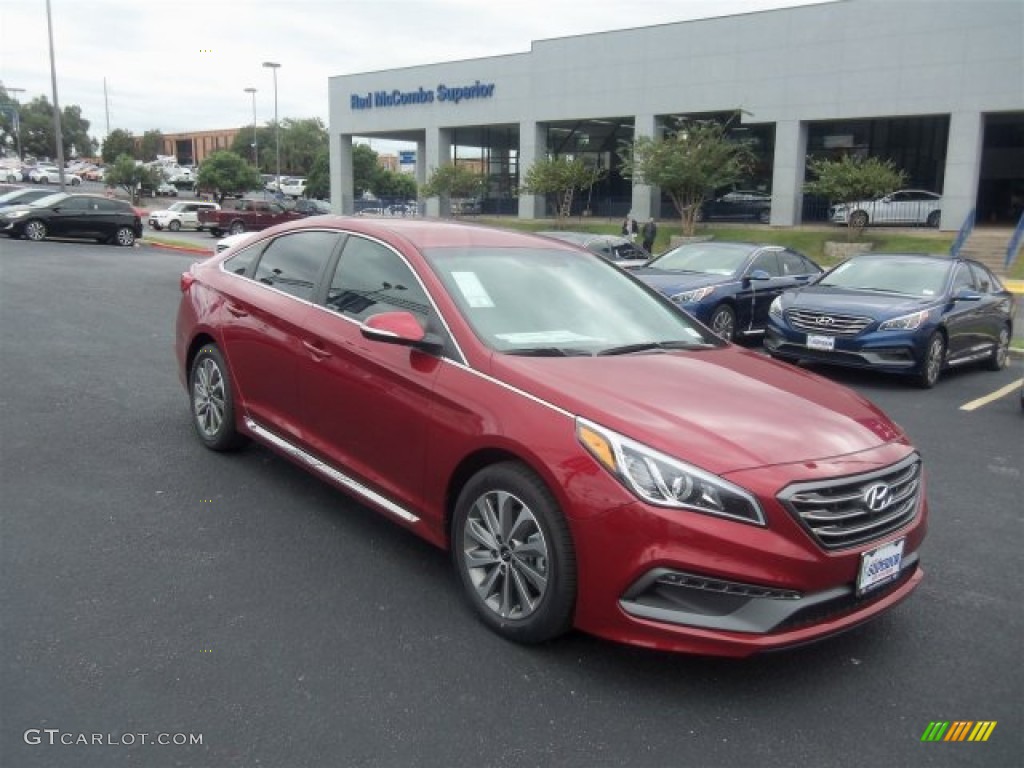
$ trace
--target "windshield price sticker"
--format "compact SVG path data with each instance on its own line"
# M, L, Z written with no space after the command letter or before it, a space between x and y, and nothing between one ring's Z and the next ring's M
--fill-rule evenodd
M807 345L808 349L827 351L833 351L835 346L835 337L818 335L807 335Z
M857 594L861 595L898 578L900 572L905 539L901 539L862 554L862 558L857 583Z

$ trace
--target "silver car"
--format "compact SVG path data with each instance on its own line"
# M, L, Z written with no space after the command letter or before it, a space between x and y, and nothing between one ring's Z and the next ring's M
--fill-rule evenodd
M848 224L858 228L873 224L925 225L931 227L938 227L940 223L942 196L927 190L907 189L894 192L875 200L859 201L836 205L830 208L830 220L836 224Z

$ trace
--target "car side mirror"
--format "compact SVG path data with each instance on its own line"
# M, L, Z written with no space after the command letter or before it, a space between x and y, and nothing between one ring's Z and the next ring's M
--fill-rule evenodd
M405 311L394 311L372 315L361 324L360 331L365 338L374 341L412 347L427 351L435 352L441 349L442 345L438 339L426 332L412 313Z
M967 288L962 288L953 295L953 300L959 302L963 301L966 302L976 302L982 300L982 294Z
M761 281L770 280L771 278L770 274L766 270L760 269L755 269L747 276L747 280L752 281Z

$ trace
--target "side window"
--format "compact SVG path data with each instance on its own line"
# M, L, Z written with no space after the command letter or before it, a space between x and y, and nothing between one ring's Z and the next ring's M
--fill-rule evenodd
M962 289L977 290L972 275L966 263L958 266L953 280L952 291L955 293Z
M315 286L337 242L338 234L322 231L304 231L277 237L264 252L253 276L254 280L305 300L311 300Z
M107 213L130 213L129 207L125 202L114 200L102 199L96 201L96 208L100 211Z
M186 204L182 209L182 213L190 213L198 211L198 206L189 204Z
M817 274L819 270L803 257L799 254L787 250L779 254L783 274L787 276L794 275L800 275Z
M226 271L243 276L249 272L249 269L259 255L261 249L257 246L252 246L241 251L224 261L223 267Z
M969 266L973 274L975 282L981 292L990 293L1000 290L1002 286L995 277L983 265L971 263Z
M93 208L90 198L76 197L69 197L60 204L60 209L65 212L76 212L90 210Z
M383 312L400 310L409 311L425 319L430 313L430 303L414 274L398 255L381 244L353 235L346 243L327 294L326 304L328 308L361 322L370 316Z
M757 270L763 270L768 273L770 277L777 277L782 275L779 264L778 254L774 251L769 251L760 254L756 257L747 272L748 275Z

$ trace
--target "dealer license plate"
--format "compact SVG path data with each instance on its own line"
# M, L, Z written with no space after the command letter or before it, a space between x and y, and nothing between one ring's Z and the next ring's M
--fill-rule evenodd
M900 572L905 539L900 539L862 554L860 568L857 583L857 595L863 594L898 578Z
M833 351L835 346L835 337L818 335L807 335L807 347L812 350L829 351Z

